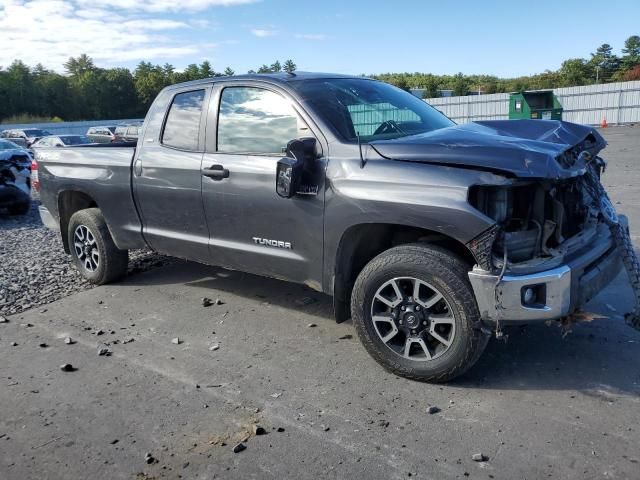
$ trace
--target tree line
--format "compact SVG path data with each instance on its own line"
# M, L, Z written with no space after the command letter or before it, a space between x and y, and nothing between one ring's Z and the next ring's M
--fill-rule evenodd
M573 58L565 60L559 69L554 71L548 70L539 74L514 78L500 78L489 75L465 75L461 73L454 75L436 75L425 73L389 73L373 75L374 78L391 83L406 90L413 89L424 89L423 98L434 98L440 96L442 90L451 90L455 96L478 92L484 94L510 92L526 90L546 89L622 81L640 80L640 36L634 35L627 38L619 56L614 54L612 46L606 43L599 46L589 59L581 58Z
M18 59L5 69L0 67L0 123L27 123L37 121L60 121L139 118L144 116L152 102L162 88L176 83L212 77L235 75L234 71L228 67L222 73L215 70L209 61L204 61L200 64L190 64L182 71L177 71L171 64L155 65L149 62L140 62L133 71L126 68L98 68L89 56L83 54L76 58L72 57L64 64L65 74L59 74L40 65L31 68ZM291 59L281 64L278 60L270 65L263 65L257 69L257 73L292 72L296 70L296 65Z
M164 87L175 83L217 76L234 75L234 71L229 67L218 73L208 61L189 65L182 71L177 71L171 64L155 65L149 62L140 62L133 71L126 68L98 68L91 58L84 54L70 59L64 64L65 74L60 74L38 65L31 68L18 59L5 69L0 66L0 123L25 123L30 121L116 119L143 117L157 94ZM500 78L489 75L436 75L428 73L384 73L370 76L393 84L404 89L424 89L423 98L439 97L443 90L451 90L455 96L478 92L483 94L564 87L616 81L640 80L640 36L634 35L625 40L620 57L614 53L610 44L602 44L587 58L566 59L558 70L514 78ZM250 73L294 72L297 66L291 59L282 64L277 60L270 65L264 64Z

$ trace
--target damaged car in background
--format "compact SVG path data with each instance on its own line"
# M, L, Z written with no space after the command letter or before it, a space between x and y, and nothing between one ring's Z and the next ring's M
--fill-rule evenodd
M337 321L352 318L357 334L372 357L391 372L417 380L446 381L462 374L478 360L492 334L501 337L504 324L568 319L616 276L624 264L636 294L640 291L640 270L629 236L626 217L618 216L599 180L606 163L598 156L606 143L593 128L560 121L530 120L478 122L459 126L412 94L368 78L301 73L214 78L166 87L156 98L143 124L137 144L38 149L43 223L61 232L63 245L84 277L97 284L112 282L126 273L128 250L147 247L162 253L245 272L301 283L332 296ZM637 308L626 317L629 324L638 328Z
M29 152L8 140L0 139L0 209L7 209L10 214L15 215L21 215L26 214L29 210L31 202L31 174L32 158Z

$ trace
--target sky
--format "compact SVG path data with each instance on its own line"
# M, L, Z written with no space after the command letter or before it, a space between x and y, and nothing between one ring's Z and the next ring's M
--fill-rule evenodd
M86 52L99 67L133 67L142 60L162 64L169 62L179 70L190 64L209 60L218 72L229 66L238 73L291 58L300 70L358 74L394 72L424 72L438 74L491 74L503 77L526 75L557 69L566 58L588 57L601 43L610 43L618 54L628 36L640 33L640 0L602 1L580 0L494 1L362 0L70 0L0 0L0 66L7 66L17 58L32 66L38 63L62 73L65 60Z

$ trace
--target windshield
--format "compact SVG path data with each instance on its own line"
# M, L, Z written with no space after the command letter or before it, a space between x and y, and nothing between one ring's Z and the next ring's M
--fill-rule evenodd
M10 141L6 140L0 140L0 150L23 149L20 146Z
M393 139L432 131L454 125L452 121L428 104L409 93L385 83L364 79L322 79L291 82L294 89L347 141L356 141L359 135L361 142L385 139Z
M61 141L66 145L78 145L91 143L91 140L87 137L83 135L79 135L75 136L68 136L60 137Z
M50 133L44 130L38 129L26 129L25 131L24 129L25 136L26 135L30 137L41 137L51 135Z

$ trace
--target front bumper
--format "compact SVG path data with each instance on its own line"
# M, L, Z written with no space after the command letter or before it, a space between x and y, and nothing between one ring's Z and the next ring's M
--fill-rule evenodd
M513 275L505 274L498 283L499 276L476 267L468 274L476 299L482 319L486 321L513 323L559 319L574 312L601 291L619 272L622 266L620 255L611 237L608 233L600 236L589 246L576 254L562 265L549 270L523 275ZM527 303L525 295L527 288L534 292L536 301Z

